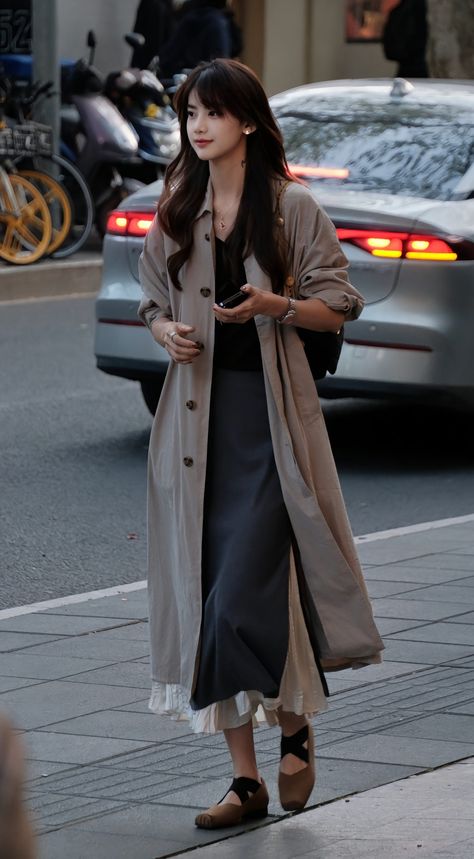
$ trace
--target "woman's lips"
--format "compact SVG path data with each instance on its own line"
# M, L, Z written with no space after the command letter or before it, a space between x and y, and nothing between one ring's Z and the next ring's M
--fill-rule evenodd
M203 147L208 145L213 142L212 141L212 140L201 139L195 141L195 145L199 147Z

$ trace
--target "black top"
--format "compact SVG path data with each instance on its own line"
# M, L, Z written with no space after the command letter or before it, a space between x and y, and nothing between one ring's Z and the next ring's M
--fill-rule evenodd
M216 320L215 331L214 366L224 369L239 370L262 370L262 363L260 345L254 318L245 323L221 323ZM229 264L225 252L225 242L216 238L216 303L234 294L247 282L244 266L242 262L239 272L238 282L232 281Z

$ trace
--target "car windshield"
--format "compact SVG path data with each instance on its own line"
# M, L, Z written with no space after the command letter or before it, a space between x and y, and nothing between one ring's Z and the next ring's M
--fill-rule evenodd
M378 102L337 98L332 94L316 98L294 98L292 104L287 96L281 104L276 103L273 108L283 134L288 162L297 174L311 181L323 181L327 184L361 190L445 200L456 197L456 186L474 161L474 114L447 100L443 105L430 105Z

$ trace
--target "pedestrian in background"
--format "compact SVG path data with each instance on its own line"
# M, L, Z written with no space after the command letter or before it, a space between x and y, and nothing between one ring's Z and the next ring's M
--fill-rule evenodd
M176 30L171 38L163 48L160 55L160 66L163 75L168 78L186 68L194 68L200 61L208 61L215 58L233 58L238 56L242 49L242 40L241 31L236 23L228 0L188 0L182 5Z
M145 38L145 44L134 50L131 62L132 67L143 69L147 68L154 57L160 55L162 47L170 38L173 30L174 20L173 4L172 0L142 0L139 4L133 31L142 34Z
M394 7L388 15L383 34L383 46L386 59L395 61L399 64L395 76L407 78L424 78L430 76L426 60L426 53L428 34L426 0L401 0L398 5Z
M197 827L214 828L234 825L249 816L266 816L269 798L256 762L253 732L257 711L268 724L282 726L279 798L287 811L304 808L314 784L313 735L309 716L326 709L324 669L379 663L383 646L374 622L341 493L314 381L295 325L318 331L337 331L344 321L358 316L364 301L348 281L347 264L333 226L308 189L290 178L279 130L260 82L252 71L237 61L220 59L197 66L177 92L176 108L180 123L181 151L168 169L156 219L149 230L139 267L144 296L138 312L156 341L169 352L170 364L154 421L149 450L149 582L151 651L153 680L150 707L157 713L190 719L193 731L214 733L223 729L233 763L234 779L224 798L196 818ZM221 306L238 291L239 306ZM293 284L297 298L286 293Z
M26 813L23 796L24 774L24 766L23 751L20 736L15 733L6 718L0 714L0 859L34 859L36 855L31 825Z

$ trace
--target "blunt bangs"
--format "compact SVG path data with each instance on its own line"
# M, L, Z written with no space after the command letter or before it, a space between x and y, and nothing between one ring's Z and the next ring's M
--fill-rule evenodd
M206 64L202 67L198 66L190 75L179 93L178 109L180 120L185 119L190 95L192 91L196 91L198 98L206 109L215 111L220 114L230 114L242 122L248 118L243 105L244 100L242 90L236 86L235 75L229 73L225 66L217 60Z

